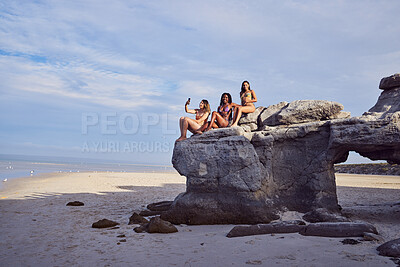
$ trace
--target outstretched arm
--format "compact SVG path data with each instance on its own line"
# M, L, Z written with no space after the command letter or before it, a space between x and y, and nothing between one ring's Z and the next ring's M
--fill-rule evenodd
M188 109L189 101L189 99L185 104L185 109L186 113L195 114L196 114L196 110L192 109Z

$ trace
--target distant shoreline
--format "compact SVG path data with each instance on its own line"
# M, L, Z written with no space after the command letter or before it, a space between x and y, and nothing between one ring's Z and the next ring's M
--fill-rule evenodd
M335 173L359 174L374 175L383 175L396 176L400 176L400 165L396 164L380 163L369 163L367 164L338 164L334 166L335 168Z

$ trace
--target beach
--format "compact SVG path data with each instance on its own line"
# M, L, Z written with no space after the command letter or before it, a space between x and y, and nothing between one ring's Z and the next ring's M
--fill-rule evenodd
M5 183L0 191L0 266L199 266L246 266L250 265L269 266L395 266L394 262L387 257L379 256L376 250L379 243L375 241L364 241L356 245L345 245L341 243L344 238L311 237L298 234L275 234L230 238L225 236L235 225L177 225L178 232L171 234L159 234L137 233L133 231L134 225L128 225L129 218L133 213L145 209L147 204L166 200L172 200L180 193L185 192L186 178L175 173L81 172L79 173L53 173L25 178L17 178ZM343 213L355 221L360 220L374 224L385 241L400 238L400 176L391 176L336 174L339 204L343 207ZM95 229L91 227L92 223L105 218L121 223L117 229ZM285 212L281 220L301 219L302 214L295 212ZM82 201L86 205L79 207L65 206L69 201Z

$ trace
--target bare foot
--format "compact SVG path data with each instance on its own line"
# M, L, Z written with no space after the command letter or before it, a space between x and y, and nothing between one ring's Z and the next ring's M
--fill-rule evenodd
M197 135L201 135L203 132L199 130L197 131L195 131L194 134Z
M177 142L182 141L188 138L184 137L181 137L179 138L174 142Z
M239 126L237 124L233 124L229 127L234 127Z
M207 128L202 132L206 132L210 130L212 128Z

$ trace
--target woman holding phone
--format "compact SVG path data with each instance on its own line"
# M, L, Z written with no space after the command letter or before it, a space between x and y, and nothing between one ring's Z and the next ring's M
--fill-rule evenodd
M188 105L190 104L190 97L185 104L185 110L186 112L191 114L195 114L195 119L193 119L186 117L181 117L180 120L180 128L181 136L175 141L181 141L186 139L187 130L188 130L193 133L194 133L200 129L207 120L210 114L210 106L207 100L203 99L199 104L199 109L188 109Z

